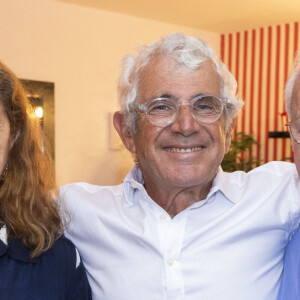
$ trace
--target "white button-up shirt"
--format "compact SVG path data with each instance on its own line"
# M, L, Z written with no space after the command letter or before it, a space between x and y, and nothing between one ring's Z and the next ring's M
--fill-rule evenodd
M299 223L300 200L297 174L293 164L280 162L273 162L246 173L242 172L226 173L220 170L206 199L195 203L171 219L167 212L151 199L144 188L142 175L139 169L133 168L121 186L96 186L85 183L71 184L63 187L61 191L70 212L71 222L66 234L78 248L87 271L94 299L99 300L267 300L275 300L278 292L286 244Z

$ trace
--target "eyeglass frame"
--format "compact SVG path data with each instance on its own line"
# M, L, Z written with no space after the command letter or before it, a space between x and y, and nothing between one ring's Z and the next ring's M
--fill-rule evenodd
M197 122L207 124L211 124L217 121L222 115L226 106L226 105L231 103L229 98L221 97L216 96L211 94L201 94L194 97L190 100L180 101L175 102L176 108L176 112L175 117L173 121L163 126L161 126L154 124L147 116L150 114L147 110L150 104L156 101L163 100L169 100L173 98L174 97L164 96L158 97L151 99L146 102L142 104L138 104L137 108L141 111L144 112L148 121L155 126L159 127L164 128L171 125L175 123L178 117L179 111L179 107L182 105L187 105L190 107L190 111L193 117ZM219 100L222 105L221 109L220 114L216 119L210 122L202 122L195 117L193 111L192 107L195 102L200 99L208 96L213 97Z
M289 129L290 134L297 144L300 144L300 138L298 141L294 136L292 130L291 131L292 122L297 119L300 119L300 117L296 117L298 118L293 119L284 125L290 128Z

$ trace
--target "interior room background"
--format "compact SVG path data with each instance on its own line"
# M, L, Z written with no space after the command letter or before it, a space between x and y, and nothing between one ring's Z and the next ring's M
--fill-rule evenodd
M105 185L118 184L133 165L131 156L120 144L111 125L111 117L113 112L118 109L116 86L116 80L119 74L119 61L126 54L134 52L137 46L152 42L164 35L173 32L180 32L204 38L229 67L239 81L239 93L245 101L245 109L238 121L236 132L241 131L252 134L260 143L260 148L253 149L253 155L257 155L264 161L291 156L289 140L284 138L271 139L267 138L268 131L282 131L283 95L283 85L296 48L298 47L298 23L293 23L261 28L250 28L244 32L238 30L224 34L113 12L106 11L78 4L74 1L60 0L0 0L0 59L10 67L21 79L54 83L55 129L55 165L58 183L63 184L78 181L87 181L91 183Z
M287 120L284 101L284 88L296 51L299 47L299 22L295 22L271 26L220 35L220 54L221 58L228 67L238 81L238 94L244 101L244 106L242 112L238 118L235 132L244 132L254 137L260 146L254 146L250 155L254 156L262 163L274 160L289 160L293 155L291 149L290 138L283 137L273 138L269 135L283 136L282 131L288 131L286 126Z

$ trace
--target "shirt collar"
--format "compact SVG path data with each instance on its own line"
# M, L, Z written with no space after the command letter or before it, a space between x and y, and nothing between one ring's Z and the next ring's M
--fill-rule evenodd
M230 174L223 171L220 166L218 172L213 182L212 187L207 197L208 200L211 196L219 191L223 193L226 198L233 203L238 203L240 199L241 192L241 188L244 183L244 172L240 171L234 172L234 178L229 178ZM135 166L131 170L127 175L124 180L124 190L126 199L129 203L134 204L135 199L134 194L137 189L143 193L147 193L146 192L143 186L144 182L141 170Z
M137 190L144 191L146 192L143 185L144 181L141 170L138 167L134 166L127 175L124 180L123 184L125 195L126 200L131 204L135 204L135 199L134 194Z
M244 176L245 173L242 171L235 171L233 176L229 173L223 171L221 167L219 167L219 170L213 182L212 187L208 195L208 197L214 193L218 191L222 192L223 195L230 201L235 204L239 202L241 198L241 193L242 187L244 184L245 177Z
M0 257L6 254L6 253L11 257L16 260L28 263L37 263L40 259L40 257L30 258L31 251L23 245L23 244L20 239L14 238L9 238L7 241L7 230L5 226L3 226L0 230Z

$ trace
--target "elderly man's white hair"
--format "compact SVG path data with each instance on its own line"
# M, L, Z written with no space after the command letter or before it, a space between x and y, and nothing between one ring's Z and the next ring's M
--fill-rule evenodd
M292 71L290 75L286 84L285 91L285 100L286 110L289 118L291 119L292 115L292 107L291 109L292 101L292 95L295 83L300 73L300 49L299 49L296 54L296 55L293 66Z
M124 57L121 63L121 73L118 85L119 99L121 106L121 111L125 118L125 122L127 129L136 134L136 125L137 115L136 104L138 100L138 86L141 73L143 69L151 63L151 58L156 57L165 57L173 59L177 63L179 70L182 68L193 70L197 69L203 63L207 61L211 61L216 72L219 75L221 84L221 96L230 99L230 103L225 106L225 116L227 125L237 114L239 109L242 105L242 101L236 98L236 93L237 83L233 76L222 62L218 60L213 50L209 47L205 41L193 37L178 33L174 33L166 36L152 44L143 46L136 55L128 55Z

